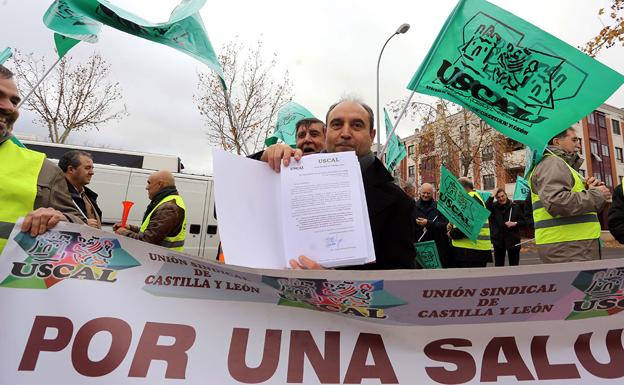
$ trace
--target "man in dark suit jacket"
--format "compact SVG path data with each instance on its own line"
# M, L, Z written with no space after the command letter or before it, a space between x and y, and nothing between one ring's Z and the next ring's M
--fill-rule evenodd
M326 145L326 152L355 151L360 163L376 258L376 263L346 267L346 269L407 269L415 267L415 251L413 244L414 225L411 219L411 215L415 202L394 183L391 175L370 150L375 136L373 111L368 105L355 100L343 100L331 106L326 117L327 128ZM297 260L290 260L291 267L295 269L322 269L323 267L303 255ZM302 155L301 150L296 149L290 154L296 158ZM289 156L283 161L288 162Z

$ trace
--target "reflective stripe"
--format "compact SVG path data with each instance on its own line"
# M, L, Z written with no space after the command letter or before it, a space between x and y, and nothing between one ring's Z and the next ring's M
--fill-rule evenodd
M566 225L582 223L593 222L599 222L597 215L592 213L593 214L586 214L568 217L562 217L543 220L534 223L534 228L537 229L548 228L550 227Z
M480 235L476 238L479 240L485 240L489 241L490 240L490 236L486 236Z
M482 228L489 228L489 222L486 221L482 226Z
M11 232L15 224L16 223L4 222L0 222L0 238L7 239L8 239Z
M185 241L184 240L171 242L163 240L159 245L168 248L173 248L180 247L184 246Z
M535 201L537 202L532 203L533 210L537 210L544 207L542 201L541 203L541 199L540 201Z

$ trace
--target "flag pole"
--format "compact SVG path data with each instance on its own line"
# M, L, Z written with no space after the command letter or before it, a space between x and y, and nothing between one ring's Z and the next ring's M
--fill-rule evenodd
M59 57L55 62L47 71L43 76L30 91L18 104L17 106L18 110L30 97L43 81L50 73L60 61L63 57Z
M402 110L395 122L392 130L387 136L387 138L390 138L395 133L396 129L397 128L400 121L405 114L406 111L411 101L411 100L415 93L413 90L409 97ZM386 142L379 153L378 156L379 159L383 159L383 157L387 148L389 141L390 140L386 140ZM379 131L380 127L378 127Z

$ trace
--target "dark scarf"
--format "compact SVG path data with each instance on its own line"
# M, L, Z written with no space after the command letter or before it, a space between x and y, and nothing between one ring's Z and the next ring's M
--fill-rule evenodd
M555 146L548 146L547 148L554 154L558 156L564 160L569 166L578 171L582 164L583 164L584 160L577 152L571 153L565 151ZM550 154L546 150L545 155Z
M433 199L426 201L419 199L419 204L423 207L427 207L427 208L432 206L434 201L433 200Z
M363 156L358 157L359 165L360 163L361 171L363 172L374 163L375 159L375 157L372 152L369 152L369 153Z
M145 222L146 218L151 212L158 204L161 200L170 195L177 195L178 192L175 186L168 186L170 187L165 187L159 191L151 201L146 210L143 217L142 222Z

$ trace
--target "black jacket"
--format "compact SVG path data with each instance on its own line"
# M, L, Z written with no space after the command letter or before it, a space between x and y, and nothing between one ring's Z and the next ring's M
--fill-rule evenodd
M498 248L513 249L521 240L521 235L520 230L527 226L525 213L521 205L515 202L508 200L506 204L502 205L490 197L486 202L486 207L491 213L489 218L491 242ZM509 228L504 224L508 221L517 222L515 227ZM510 217L510 210L511 212L511 220Z
M608 213L608 226L609 230L614 237L617 241L624 244L624 197L623 188L621 184L614 189L612 199L612 203Z
M433 200L426 202L419 200L416 201L412 216L412 221L415 225L415 235L414 242L422 242L434 240L441 260L442 266L446 268L450 259L450 242L446 234L448 221L437 209L437 203ZM427 224L424 228L416 224L416 218L424 218L428 220Z
M410 217L415 203L413 199L406 195L400 187L393 183L393 178L380 161L375 158L374 162L363 171L362 175L376 258L376 262L370 264L345 267L344 269L366 270L407 269L414 268L416 254L413 245L414 224Z
M67 181L68 188L72 199L81 212L81 214L85 215L84 219L86 223L86 210L85 202L77 191L71 183ZM102 213L101 209L97 206L97 200L98 194L92 190L85 186L84 189L87 196L92 203L94 208L97 213L101 221L102 218Z

